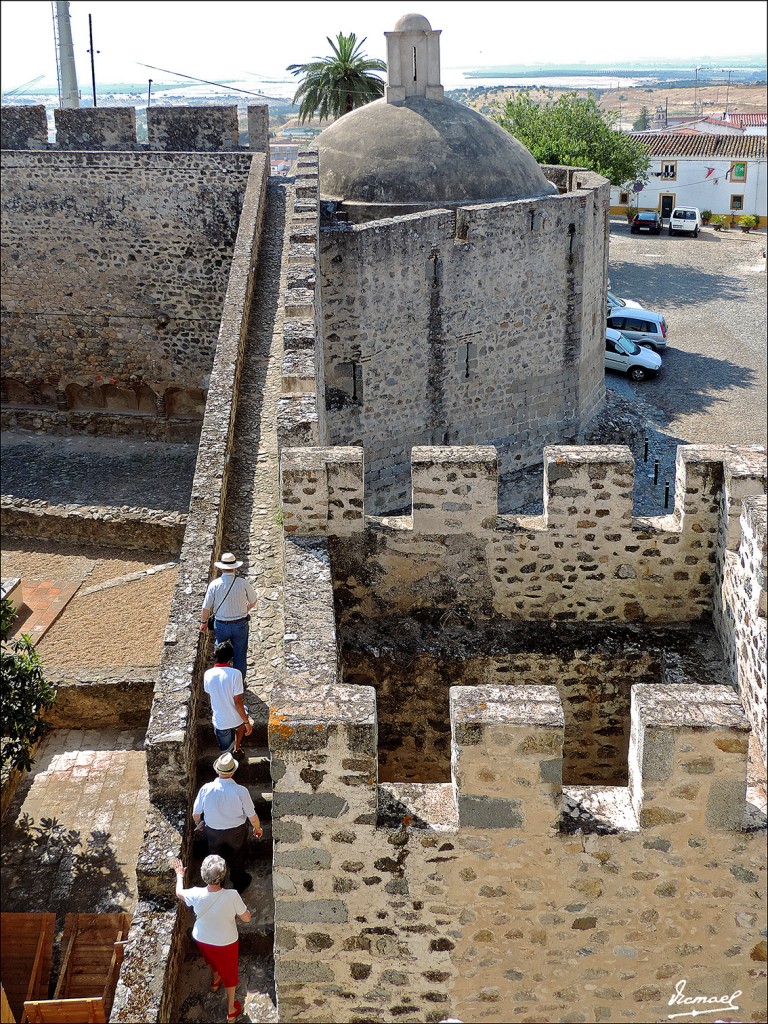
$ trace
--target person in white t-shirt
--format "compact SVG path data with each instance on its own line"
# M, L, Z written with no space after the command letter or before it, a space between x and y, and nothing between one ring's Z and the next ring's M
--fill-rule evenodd
M245 680L247 671L247 658L250 612L257 604L257 594L249 581L235 574L245 564L228 551L214 564L221 572L221 576L208 585L201 612L201 631L208 631L209 619L213 615L215 643L219 644L228 639L232 641L234 656L234 664Z
M176 874L176 896L194 910L196 918L192 935L212 973L211 991L216 992L224 985L228 1001L227 1018L228 1024L232 1024L242 1012L242 1004L234 998L238 982L238 933L236 920L238 916L245 924L250 920L251 914L238 892L233 889L223 889L222 884L228 867L222 857L211 855L203 860L200 871L205 887L184 888L185 867L177 857L172 864Z
M212 712L212 723L220 751L233 751L235 756L241 753L242 736L252 734L252 728L243 699L244 686L242 675L238 670L232 667L233 657L233 647L228 639L214 648L215 665L204 674L204 690L210 697Z

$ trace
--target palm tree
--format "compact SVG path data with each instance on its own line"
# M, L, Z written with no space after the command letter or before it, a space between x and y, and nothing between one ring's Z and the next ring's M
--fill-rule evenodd
M370 73L374 71L386 71L386 65L382 60L369 58L360 51L365 38L358 43L354 33L347 35L339 33L335 42L327 38L334 55L323 58L316 57L312 63L291 65L286 69L296 76L305 75L293 99L294 104L300 102L299 121L303 122L311 119L316 112L320 119L339 117L384 95L384 84L382 79Z

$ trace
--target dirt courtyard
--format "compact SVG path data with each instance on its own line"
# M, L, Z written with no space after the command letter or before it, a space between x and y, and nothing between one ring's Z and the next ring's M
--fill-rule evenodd
M56 544L51 542L7 539L3 541L1 559L3 579L20 576L24 590L32 582L67 583L77 584L77 590L53 623L48 627L36 646L45 668L107 668L113 666L150 666L159 664L165 627L177 572L176 560L162 553L124 551L119 549ZM24 611L18 626L24 631Z

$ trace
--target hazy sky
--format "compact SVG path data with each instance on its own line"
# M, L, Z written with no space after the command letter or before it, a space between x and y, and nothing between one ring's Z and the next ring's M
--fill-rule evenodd
M399 16L414 10L427 16L434 28L442 29L441 56L445 67L485 66L509 63L608 62L622 59L700 58L706 50L719 56L761 52L766 36L766 4L761 0L701 0L642 0L634 3L546 0L535 2L457 2L365 2L208 2L204 0L151 1L71 0L70 7L78 78L84 93L89 88L88 13L93 16L97 82L175 80L138 66L147 63L202 78L240 78L249 74L285 77L285 67L328 52L325 37L343 31L367 37L366 49L370 56L386 57L383 31L391 29ZM40 86L56 86L51 10L48 0L5 0L0 5L2 16L2 89L10 89L45 74Z

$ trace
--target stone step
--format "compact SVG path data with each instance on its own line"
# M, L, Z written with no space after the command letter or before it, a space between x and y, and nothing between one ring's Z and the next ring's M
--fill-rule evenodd
M271 788L270 763L269 751L266 747L249 743L252 737L246 737L243 748L246 756L239 761L239 767L235 775L236 782L249 787L261 787L266 790ZM197 768L198 786L207 781L211 781L215 776L213 765L221 753L214 742L198 749Z

